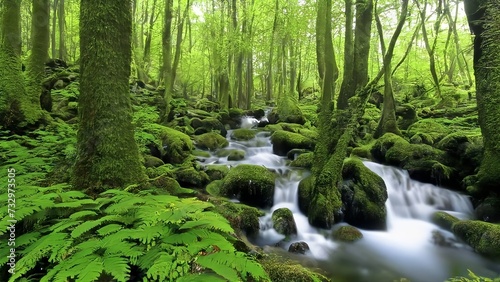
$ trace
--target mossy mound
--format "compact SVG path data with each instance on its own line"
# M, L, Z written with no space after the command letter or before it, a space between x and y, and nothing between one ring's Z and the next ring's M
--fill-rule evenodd
M353 242L359 240L363 238L363 234L356 228L355 227L346 225L347 226L342 226L334 231L332 234L332 238L335 240L347 242Z
M277 130L279 131L274 132L271 137L271 141L273 145L273 152L278 155L282 156L286 156L289 151L297 148L302 149L313 150L315 145L313 141L309 138L297 133L294 133L282 130Z
M257 235L259 231L259 217L264 216L264 212L261 211L256 208L247 206L247 205L235 203L226 200L218 199L212 199L211 197L210 201L215 205L215 211L219 213L227 219L235 231L238 236L242 232L250 236Z
M459 238L468 244L480 254L496 258L500 257L500 225L476 220L467 220L463 221L460 221L454 224L452 228L453 233Z
M295 100L287 96L278 102L278 106L272 113L276 114L278 121L283 122L302 124L304 124L306 120L301 110L298 106ZM271 120L271 118L269 123L273 123Z
M220 192L223 181L221 180L215 180L211 182L206 186L206 190L210 195L215 196L220 196Z
M201 149L205 150L209 150L213 151L217 149L223 148L229 145L229 142L223 137L221 135L214 132L208 132L195 137L196 146Z
M298 167L310 169L312 168L312 166L314 159L313 160L314 154L311 152L307 152L309 153L305 153L301 154L294 160L290 163L290 166L294 167Z
M224 183L221 189L221 195L232 198L236 198L243 203L248 205L262 208L272 206L275 186L275 174L264 167L256 165L241 164L232 168L224 179Z
M194 134L196 135L200 135L204 133L215 131L217 132L224 137L227 135L227 131L223 124L217 119L212 117L207 118L203 119L197 118L193 118L190 122L191 127L194 129Z
M182 168L174 172L175 176L175 177L180 184L185 187L202 187L208 183L209 182L209 178L207 174L203 171L199 171L192 167L188 168Z
M144 164L146 168L154 167L158 167L164 165L164 162L160 159L156 157L148 155L147 155L145 156L144 157Z
M232 150L227 157L227 160L230 161L238 161L244 159L246 155L246 152L243 150L235 149L237 150Z
M433 214L431 219L433 223L446 230L451 231L452 229L453 224L459 221L459 219L447 213L442 211L438 211Z
M331 280L320 274L306 268L299 264L292 261L288 259L282 258L274 254L270 254L270 255L263 259L259 261L262 265L272 281L275 282L288 282L292 281L297 282L318 282L316 281L327 282Z
M211 156L209 152L198 150L193 150L192 153L193 156L205 158L209 158Z
M342 174L344 181L341 190L345 222L357 227L366 229L381 230L386 229L386 212L385 203L388 197L386 187L382 178L364 166L361 160L354 158L349 158L344 161Z
M254 138L256 134L256 131L254 130L242 128L238 129L235 129L231 134L231 139L239 141L246 141Z
M418 133L425 133L429 135L432 139L434 143L439 141L447 135L453 132L452 130L444 125L438 122L433 119L423 119L414 123L408 127L407 131L407 135L410 139L414 135Z
M311 201L311 197L315 180L316 179L312 176L314 175L310 175L300 181L298 188L298 202L299 208L304 214L308 214L310 201Z
M148 183L157 189L154 190L161 193L159 194L166 193L172 195L182 195L193 194L194 191L190 189L186 189L181 187L179 183L173 178L166 175L162 175L148 181L150 182Z
M159 136L162 146L162 159L165 163L180 164L184 162L191 154L193 149L193 143L189 136L181 132L171 128L163 126L159 126L160 131Z
M447 156L445 152L425 144L411 144L401 137L391 133L386 133L375 142L370 151L371 154L377 162L399 167L408 170L411 178L424 182L451 186L456 185L455 170L451 167L447 166Z
M208 112L212 112L217 111L220 109L220 105L218 103L211 101L206 98L204 98L199 100L198 100L195 105L195 108L198 109Z
M227 174L229 171L229 167L226 165L207 165L205 168L205 172L208 176L211 181L216 180L220 180L224 178Z
M297 234L297 229L296 224L294 220L293 213L287 208L279 208L272 213L272 218L273 226L276 231L277 232L286 236L295 235Z

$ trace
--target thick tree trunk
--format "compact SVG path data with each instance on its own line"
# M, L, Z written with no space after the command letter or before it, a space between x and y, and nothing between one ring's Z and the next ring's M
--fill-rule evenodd
M57 57L56 46L56 40L57 20L57 9L59 5L58 2L58 0L54 0L52 8L52 21L51 40L51 58L55 58Z
M20 1L14 0L4 0L0 2L0 28L1 30L0 47L0 123L5 128L15 130L23 127L27 125L36 123L41 117L41 111L38 96L29 95L25 92L23 77L21 73L21 63L20 58L21 48ZM35 15L39 15L41 23L49 21L48 13L44 13L38 10L38 5L34 3L37 9ZM38 33L33 36L39 36Z
M93 196L109 188L125 188L126 185L140 182L145 180L144 169L139 158L139 152L134 139L134 133L128 81L130 74L131 52L131 7L129 1L108 1L104 4L99 0L82 0L80 11L80 45L81 63L80 67L79 128L77 138L77 157L73 173L73 183L75 188L83 190L88 194Z
M66 61L67 59L67 54L65 42L65 0L59 0L58 15L59 36L59 59Z
M497 1L491 0L465 0L465 8L471 28L475 35L474 44L474 68L476 80L476 93L478 109L478 116L484 143L484 153L478 174L478 184L481 191L498 195L500 179L500 142L500 131L498 128L498 122L500 119L500 94L497 89L500 89L500 70L498 66L500 63L500 46L498 43L498 34L500 31L500 5Z

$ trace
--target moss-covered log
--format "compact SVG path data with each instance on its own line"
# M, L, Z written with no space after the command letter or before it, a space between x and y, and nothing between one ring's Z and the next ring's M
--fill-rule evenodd
M111 1L104 3L97 0L87 0L81 2L80 25L81 76L80 81L79 114L79 129L77 137L77 158L74 170L74 183L75 187L94 195L108 188L122 188L128 184L140 182L145 179L144 169L141 163L137 146L134 140L134 133L128 83L130 74L131 52L131 7L127 1Z

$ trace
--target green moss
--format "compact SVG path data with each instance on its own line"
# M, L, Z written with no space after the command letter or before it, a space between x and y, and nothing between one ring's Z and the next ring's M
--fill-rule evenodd
M246 141L254 138L256 134L256 132L255 130L240 128L241 129L236 129L232 132L231 137L231 139L239 141Z
M423 119L414 123L408 127L407 132L407 136L411 138L414 135L418 133L426 133L432 138L433 142L437 142L452 132L450 128L436 121L436 119Z
M211 156L210 153L209 153L205 151L197 150L196 149L192 151L192 155L199 157L209 158Z
M446 230L451 231L452 229L453 224L458 223L459 219L447 213L442 211L438 211L433 214L431 219L433 223Z
M210 180L219 180L223 179L226 176L230 169L229 168L227 165L208 165L205 167L205 171L208 176L209 176Z
M161 141L162 147L164 150L163 154L166 161L173 164L179 164L184 162L188 156L192 153L193 147L193 143L189 136L181 132L169 127L163 126L159 126L159 138Z
M308 214L311 198L312 193L315 180L313 176L314 175L310 175L303 179L299 182L298 191L298 200L299 208L304 214Z
M293 213L287 208L280 208L275 210L272 214L272 220L274 229L279 233L287 236L292 235L296 235L297 233L297 229L296 224L294 220Z
M207 174L203 171L199 171L192 167L188 168L182 169L175 171L175 177L179 183L186 187L202 187L208 183L209 182L209 178Z
M221 190L221 194L227 197L236 197L243 203L253 206L262 207L271 206L273 202L275 179L275 174L271 172L263 166L253 165L241 164L232 168L224 179L224 184Z
M266 258L259 261L269 275L271 281L276 282L288 282L292 281L297 282L326 282L331 280L320 274L308 269L303 266L288 259L282 258L270 253Z
M318 119L318 115L317 110L318 112L318 106L316 105L299 105L299 107L305 118L313 125L317 125Z
M292 149L298 148L303 149L312 150L314 147L314 142L309 138L297 133L294 133L282 130L277 130L279 131L274 132L271 137L271 141L273 145L273 153L284 156Z
M286 96L278 101L278 105L276 109L276 113L277 113L279 117L279 121L292 123L303 124L305 123L305 119L300 109L297 105L297 102L289 96Z
M353 156L366 159L371 159L371 155L370 151L371 145L364 145L366 146L361 146L353 148L350 155Z
M166 175L161 175L163 176L160 176L150 180L149 184L157 188L155 190L159 192L164 192L171 195L192 194L193 190L186 189L181 187L179 183L174 179Z
M156 157L147 155L147 156L144 157L144 163L146 168L154 167L158 167L164 165L164 162L160 159Z
M464 241L472 247L479 253L487 256L499 258L500 256L500 225L474 220L467 220L463 221L460 221L454 224L452 228L453 233L459 238Z
M214 150L219 149L225 147L229 145L228 141L223 137L221 135L214 132L210 132L195 137L196 145L198 147L201 149Z
M382 178L364 166L364 164L358 158L349 158L344 161L342 174L344 181L341 191L345 212L344 210L345 221L350 224L357 227L369 229L386 229L386 212L385 203L388 197L386 187Z
M234 203L226 200L215 198L211 198L210 201L215 205L214 209L228 220L231 225L237 234L239 235L243 232L249 235L254 235L258 234L259 230L259 217L264 216L264 212L260 211L259 209L242 204Z
M220 191L223 181L221 180L215 180L211 182L206 186L206 190L210 195L215 196L221 196Z
M300 129L299 128L298 133L312 140L317 140L319 135L317 131L308 129Z
M336 240L347 242L353 242L359 240L363 238L363 234L356 228L352 226L341 226L341 227L335 230L332 234L333 239Z
M240 150L238 149L236 150L232 150L227 157L227 160L230 161L237 161L241 160L245 158L246 152L244 150Z
M290 166L295 167L299 167L311 169L314 159L314 153L310 152L308 153L304 153L299 155L295 160L290 163Z

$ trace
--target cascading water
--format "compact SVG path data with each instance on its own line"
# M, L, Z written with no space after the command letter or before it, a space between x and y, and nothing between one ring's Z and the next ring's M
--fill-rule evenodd
M275 171L278 175L276 182L273 207L260 220L261 231L254 243L262 246L278 244L286 250L292 242L305 241L309 246L311 251L305 255L316 258L316 266L322 268L337 281L392 281L403 277L422 282L441 281L456 275L466 275L469 268L479 275L492 276L500 274L500 266L475 254L470 248L457 241L451 233L431 223L430 218L435 211L443 210L459 218L471 218L473 211L470 201L466 196L449 190L411 180L405 171L371 162L363 162L367 167L383 178L386 184L389 198L386 203L388 228L386 231L362 231L364 238L354 243L333 242L330 238L331 230L321 230L310 226L306 216L301 213L298 207L298 183L310 173L305 170L288 167L286 159L273 154L269 132L259 132L254 139L247 141L233 141L228 138L229 146L225 149L240 149L246 151L246 157L240 161L228 161L226 157L218 157L214 154L204 160L205 164L214 163L230 165L245 164L262 165ZM282 242L285 236L277 233L272 226L271 216L273 211L285 207L291 210L299 233L288 242ZM259 121L249 116L241 120L244 127L253 128ZM436 244L438 238L440 245Z

